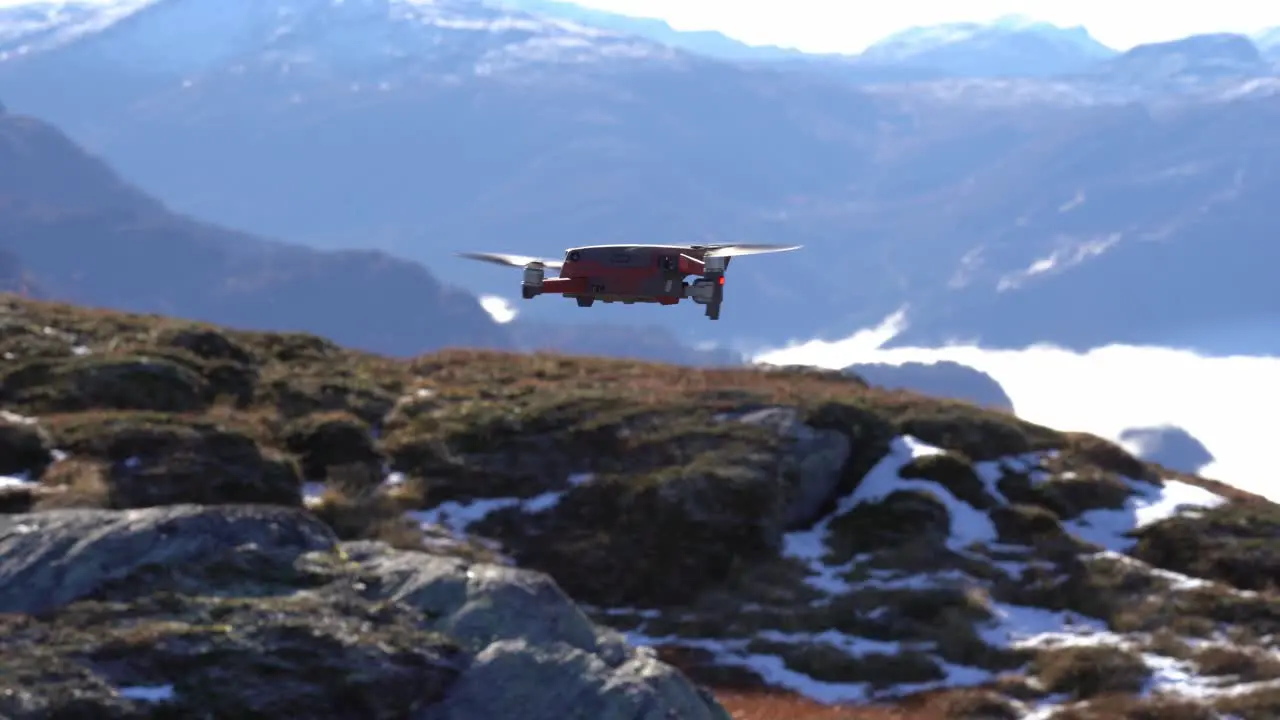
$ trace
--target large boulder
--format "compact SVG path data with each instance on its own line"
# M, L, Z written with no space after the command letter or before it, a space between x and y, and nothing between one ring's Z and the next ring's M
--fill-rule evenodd
M446 720L478 718L728 720L728 715L708 694L649 652L632 649L619 634L593 625L549 577L532 571L396 550L377 542L340 543L317 518L301 510L279 507L179 505L141 510L60 510L0 517L0 611L7 652L0 656L0 716L9 718L76 717L254 717L286 712L311 718L416 718Z

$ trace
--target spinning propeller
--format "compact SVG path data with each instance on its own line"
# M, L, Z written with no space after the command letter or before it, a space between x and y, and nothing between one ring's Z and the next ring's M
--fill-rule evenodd
M505 266L523 268L533 263L539 263L547 268L558 269L563 267L563 261L546 259L534 257L509 254L478 252L457 253L457 256Z
M754 244L733 244L731 245L719 245L701 246L708 249L703 257L728 257L783 252L799 249L800 245Z

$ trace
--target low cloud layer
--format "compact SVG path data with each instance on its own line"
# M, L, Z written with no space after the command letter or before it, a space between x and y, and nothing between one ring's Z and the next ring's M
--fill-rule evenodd
M1203 443L1215 459L1201 473L1280 502L1280 479L1275 472L1275 414L1280 405L1280 357L1205 357L1189 351L1154 347L1113 345L1080 353L1049 346L1035 346L1020 350L993 350L967 344L938 348L881 348L904 327L904 315L898 314L841 342L813 341L753 354L758 362L840 368L863 362L889 363L955 361L992 375L1012 399L1016 413L1026 420L1063 430L1087 431L1119 442L1126 429L1172 425L1182 428Z

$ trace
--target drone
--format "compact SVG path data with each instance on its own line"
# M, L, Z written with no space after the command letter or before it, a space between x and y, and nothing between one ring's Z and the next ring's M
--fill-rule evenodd
M674 305L687 298L706 307L706 316L712 320L719 320L724 295L725 273L731 258L738 256L783 252L799 249L798 245L727 244L723 245L601 245L578 247L567 250L563 261L507 254L477 252L457 253L461 257L523 269L522 296L525 301L547 293L575 299L579 307L591 307L597 299L604 303L654 303L662 305ZM559 277L545 278L547 269L559 270Z

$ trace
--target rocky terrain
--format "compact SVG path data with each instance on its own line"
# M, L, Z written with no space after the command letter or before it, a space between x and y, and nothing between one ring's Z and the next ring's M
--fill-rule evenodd
M1280 711L1279 507L1223 485L1142 462L1100 439L1029 425L999 411L870 386L850 375L793 368L691 369L629 361L455 350L400 361L342 348L315 336L240 332L165 318L100 311L5 296L0 304L0 474L0 624L0 716L53 717L250 717L286 711L297 717L724 718L744 694L847 706L852 719L880 703L950 718L1274 718Z

